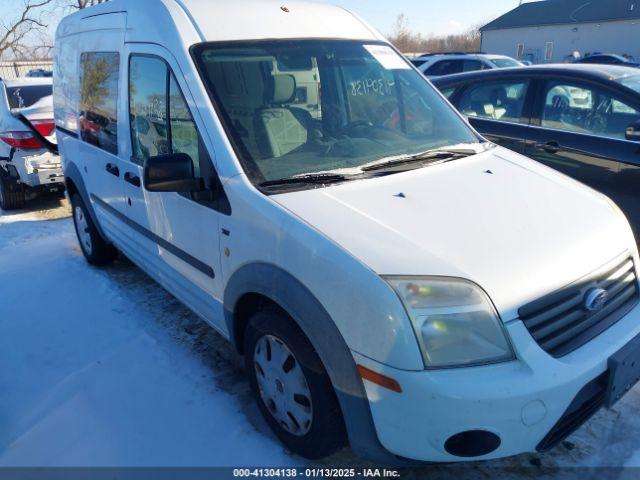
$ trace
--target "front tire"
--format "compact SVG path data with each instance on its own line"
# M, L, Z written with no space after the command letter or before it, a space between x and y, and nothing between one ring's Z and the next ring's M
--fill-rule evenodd
M79 243L84 256L88 263L97 266L103 266L112 262L117 256L117 250L110 244L106 242L97 229L80 195L76 193L71 197L72 210L75 229Z
M305 335L291 318L278 310L264 310L253 315L247 327L244 344L245 362L253 392L262 414L274 433L289 450L308 459L317 459L332 455L346 444L346 434L341 412L333 387L320 359Z

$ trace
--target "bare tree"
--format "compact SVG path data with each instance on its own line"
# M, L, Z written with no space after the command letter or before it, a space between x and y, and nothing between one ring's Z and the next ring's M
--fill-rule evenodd
M392 32L389 36L390 41L401 51L407 53L434 53L450 51L470 52L479 50L480 46L480 33L478 27L471 27L467 31L462 33L437 36L431 35L425 36L410 29L408 19L404 14L400 14L397 18Z
M82 9L99 4L104 3L109 0L73 0L70 2L70 6L75 9Z
M53 0L23 0L22 6L17 16L12 19L0 22L0 58L7 55L19 56L23 55L28 51L27 40L29 36L37 32L41 32L47 27L42 18L42 13L41 9L47 5L51 4Z

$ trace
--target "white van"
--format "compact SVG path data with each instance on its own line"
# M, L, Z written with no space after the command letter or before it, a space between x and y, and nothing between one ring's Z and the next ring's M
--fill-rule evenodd
M265 419L287 448L308 458L324 457L348 443L357 454L386 464L405 459L444 462L493 458L551 448L603 406L611 406L640 376L637 246L625 217L609 199L538 163L491 144L478 135L450 105L380 34L348 11L326 5L260 0L215 3L205 0L114 0L63 19L56 36L54 97L57 132L79 240L88 262L98 265L110 262L118 249L227 338L245 357L250 381ZM316 92L300 102L299 81Z

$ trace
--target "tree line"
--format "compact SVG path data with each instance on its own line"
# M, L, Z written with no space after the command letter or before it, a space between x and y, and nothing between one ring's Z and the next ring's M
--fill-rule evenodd
M0 60L14 59L35 60L50 58L53 45L52 35L50 30L51 22L58 21L60 17L75 10L81 9L104 2L109 0L14 0L16 4L15 10L0 22Z
M397 18L392 32L388 36L389 40L403 53L428 53L451 52L476 52L480 50L481 37L480 32L478 27L473 27L461 33L437 36L433 35L424 35L410 29L408 19L404 14L400 14Z

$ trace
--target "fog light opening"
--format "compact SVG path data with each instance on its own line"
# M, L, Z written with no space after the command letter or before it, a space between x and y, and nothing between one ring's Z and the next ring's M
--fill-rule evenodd
M446 441L444 446L446 451L450 454L459 457L477 457L486 455L494 451L500 446L501 442L500 437L494 433L482 430L472 430L461 432L452 436Z

